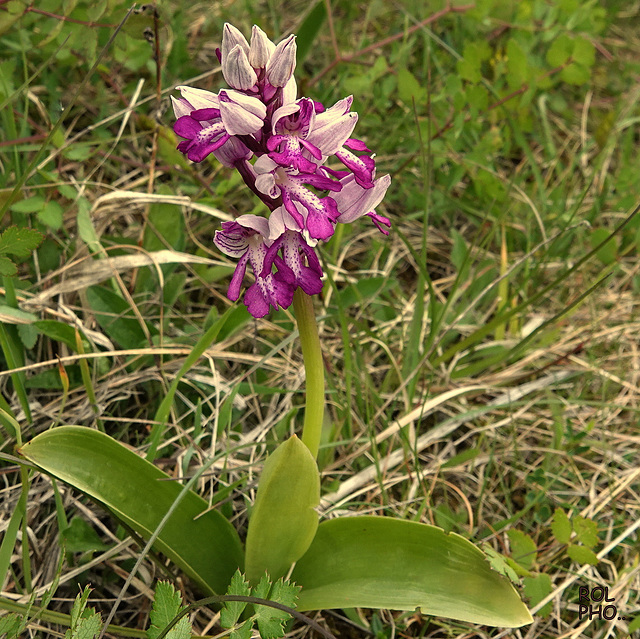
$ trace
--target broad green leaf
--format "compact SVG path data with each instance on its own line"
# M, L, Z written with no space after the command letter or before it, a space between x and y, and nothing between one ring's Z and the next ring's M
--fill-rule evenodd
M186 238L184 217L180 206L164 202L154 202L149 208L148 224L145 228L143 240L143 247L150 252L158 251L169 247L179 251L185 250ZM160 194L170 194L170 189L164 187L159 190Z
M589 548L592 548L598 544L598 530L596 522L590 519L577 515L572 520L573 528L579 541Z
M451 251L451 262L459 273L463 268L467 262L468 250L464 237L457 230L452 227L451 230L451 234L453 245ZM468 264L467 269L468 271Z
M419 82L413 74L406 67L400 67L397 72L398 94L401 100L406 104L410 106L414 101L418 104L426 98L426 90Z
M22 343L27 349L31 349L35 346L39 332L32 324L20 324L16 327L19 336Z
M236 624L247 605L247 603L239 601L226 601L221 611L220 616L220 625L224 628L231 628ZM242 573L238 570L233 576L226 594L230 595L249 596L251 592L249 585Z
M476 458L480 454L481 450L478 448L469 448L447 460L444 464L442 464L441 468L452 468L460 465L468 461Z
M31 313L9 306L0 303L0 319L3 323L12 324L29 324L34 322L37 320L37 316Z
M371 277L361 279L339 293L341 304L345 309L350 306L372 300L380 293L382 289L388 286L389 282L388 278L382 277Z
M561 508L557 508L554 513L553 521L551 527L552 532L554 536L559 543L565 544L569 543L572 530L571 522L566 514Z
M107 0L99 0L91 4L86 8L87 16L90 21L98 21L102 16L107 8L108 4Z
M262 605L255 605L255 613L254 618L257 623L261 639L278 639L284 636L284 622L291 618L291 614L270 606ZM292 607L296 600L297 587L289 584L285 585L281 579L271 587L271 583L265 574L253 591L253 595L262 599L268 599Z
M511 544L512 558L526 569L531 569L537 558L537 547L532 538L521 531L516 529L512 529L507 532Z
M507 79L510 87L517 88L526 83L529 79L530 71L530 67L528 63L526 54L518 42L514 38L510 38L507 43L506 51L507 55L507 66L508 70Z
M473 59L473 57L465 55L465 56L457 61L457 71L460 77L471 82L476 83L480 82L482 78L480 71L480 62Z
M598 258L603 264L608 265L616 261L618 253L618 245L615 237L611 237L611 239L598 249L596 254ZM590 239L591 247L595 248L607 239L610 235L610 231L605 228L597 228L592 230Z
M101 249L100 240L92 221L90 212L91 206L89 202L86 198L80 197L77 202L78 206L78 212L76 220L78 233L81 239L86 243L89 250L94 254Z
M83 592L76 597L72 608L70 629L65 632L65 639L94 639L100 630L101 624L101 617L95 610L86 608L91 589L87 585Z
M236 629L231 631L230 635L230 639L251 639L252 635L253 625L253 619L249 619Z
M151 626L147 631L147 635L148 639L156 639L160 634L183 609L182 597L169 582L159 581L156 586L153 605L150 615ZM187 617L182 617L178 623L172 628L166 636L167 639L191 639L191 625Z
M0 235L0 255L8 254L13 255L19 258L27 258L42 242L44 237L39 231L29 228L21 228L13 226L4 230Z
M84 493L103 505L124 524L146 539L150 537L181 491L181 486L153 465L105 434L91 429L77 426L64 426L44 432L22 447L21 452L24 457L47 472ZM206 501L190 490L180 502L158 537L154 547L166 555L207 593L224 593L234 572L242 565L242 547L235 529L219 512L209 509Z
M457 61L457 69L460 77L474 83L479 83L482 79L481 66L482 62L490 58L492 52L487 42L479 39L478 41L465 44L463 52L463 58Z
M323 24L326 17L326 5L325 0L318 0L301 25L297 30L297 63L300 67L307 57L312 48L315 39Z
M61 228L63 221L63 214L64 212L62 207L56 200L51 200L45 204L43 208L37 212L37 217L40 222L49 227L55 230L57 230Z
M75 352L77 350L76 341L76 332L74 327L56 320L38 320L33 323L33 326L39 330L43 334L55 341L64 343Z
M6 639L12 639L20 634L24 628L23 623L24 618L16 613L11 613L0 618L0 636L8 637Z
M640 630L640 615L638 615L629 623L628 628L628 630L630 634L638 630Z
M17 268L15 264L8 258L4 256L0 256L0 276L13 276L17 274Z
M71 553L75 553L93 551L102 551L106 550L110 547L104 544L94 529L81 517L76 516L71 519L68 526L65 530L61 531L61 535L64 541L65 550Z
M304 554L313 540L318 524L318 516L315 510L319 502L320 484L316 462L306 446L294 435L275 450L266 461L260 479L255 503L250 516L246 544L246 574L250 582L256 583L266 571L273 580L286 573L290 566Z
M519 576L509 563L509 558L505 557L493 549L492 547L485 543L482 549L492 569L496 571L500 574L508 578L511 582L516 584L519 583Z
M489 101L489 94L486 88L481 85L471 85L466 88L465 95L469 105L471 107L477 111L484 111L488 109Z
M529 600L529 605L534 606L544 599L554 589L549 575L545 574L540 574L533 577L525 577L523 580L524 593ZM536 613L545 618L551 611L553 602L549 602Z
M272 586L269 596L270 600L283 604L291 608L295 608L300 588L298 585L291 583L287 580L280 578Z
M532 622L531 616L508 580L491 569L482 552L470 542L454 533L448 534L434 526L382 517L364 516L338 518L321 523L309 549L297 563L290 579L302 587L297 608L302 611L319 609L355 607L413 610L419 607L422 613L499 627L518 627Z
M573 53L572 58L578 63L584 67L591 67L595 62L595 48L591 41L583 37L575 37L573 44Z
M45 198L39 194L31 197L23 199L13 203L10 207L12 211L23 213L31 213L39 211L45 206Z
M599 562L597 557L591 549L586 547L573 544L570 544L567 549L567 553L570 558L581 565L597 565Z
M111 290L98 286L92 286L87 289L86 293L89 304L96 314L96 320L111 339L118 343L122 348L137 348L146 342L145 334L128 303L121 297Z
M0 36L4 34L9 31L16 21L21 17L22 13L12 13L8 10L6 11L0 12ZM10 2L3 6L6 8L13 3ZM15 7L16 2L14 0L13 4ZM21 3L17 3L19 5Z
M546 60L551 67L558 67L564 64L568 60L572 53L573 49L573 43L570 37L564 33L555 38L546 54Z
M573 62L567 66L561 71L560 76L563 81L576 86L580 86L588 82L591 76L590 72L588 68L576 62Z

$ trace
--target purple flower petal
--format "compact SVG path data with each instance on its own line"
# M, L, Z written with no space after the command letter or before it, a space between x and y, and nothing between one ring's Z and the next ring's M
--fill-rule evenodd
M292 76L296 65L296 48L295 36L291 35L277 45L266 66L266 79L273 87L284 87Z
M341 184L326 176L316 173L300 173L296 175L289 175L289 179L291 182L295 182L303 184L308 184L322 190L337 191L341 191Z
M243 135L254 134L262 127L266 114L266 107L257 97L247 96L232 90L222 90L219 94L221 118L227 132L231 135Z
M354 138L348 138L344 144L346 147L356 151L363 152L371 153L372 151L368 148L364 142L358 139Z
M194 110L193 106L185 99L183 98L176 99L176 98L170 95L175 117L179 118L183 116L188 115Z
M228 167L233 168L238 161L249 160L253 154L238 138L232 136L222 145L217 149L214 152L215 157L224 165Z
M237 265L229 285L227 293L227 297L232 301L236 301L239 297L243 279L244 277L249 257L248 253L241 257L241 258Z
M247 290L244 297L244 302L250 314L256 318L262 318L268 314L270 306L265 294L259 286L256 280Z
M284 167L290 167L296 170L307 173L312 173L317 169L315 164L303 156L300 146L302 140L294 136L272 136L269 141L268 147L273 146L274 148L280 144L281 151L269 153L269 157L278 164Z
M342 185L342 190L334 195L333 197L337 204L340 214L336 221L343 223L350 223L368 213L373 212L374 208L382 201L391 181L390 175L386 175L376 180L373 184L373 188L367 189L358 184L353 174L341 181Z
M190 113L190 117L197 121L201 121L212 120L220 117L220 109L216 108L206 108L204 109L198 109L194 110Z
M202 125L192 119L188 114L179 118L174 125L174 132L180 136L189 139L193 139L202 129Z
M349 151L343 149L334 153L347 168L352 171L358 184L364 188L373 188L373 178L375 171L375 161L367 155L357 156Z
M379 231L388 236L390 231L387 229L391 227L391 221L386 217L372 212L365 214L370 217ZM383 228L386 226L387 228Z
M239 46L248 54L250 50L249 44L243 34L234 26L229 23L225 23L223 29L223 34L221 48L221 57L223 64L226 57L235 46Z

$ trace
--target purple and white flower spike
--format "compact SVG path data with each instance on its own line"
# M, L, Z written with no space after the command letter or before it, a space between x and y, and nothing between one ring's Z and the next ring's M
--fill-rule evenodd
M323 273L316 251L317 242L331 239L337 223L350 223L367 215L382 233L389 235L390 220L375 212L390 184L390 175L375 179L375 157L363 141L351 137L358 118L357 113L351 112L352 96L344 98L329 108L309 98L296 99L297 88L293 74L296 64L296 38L292 35L275 45L258 26L253 27L249 43L237 28L225 23L221 47L217 52L225 79L231 88L214 93L197 88L179 87L181 98L171 98L176 119L174 130L183 139L177 146L193 162L201 162L211 154L227 167L236 167L245 182L271 212L269 216L243 215L231 222L224 222L214 238L214 244L224 253L239 260L226 294L233 302L239 298L247 265L251 265L256 280L246 290L244 302L253 317L264 317L271 309L288 308L298 287L309 295L320 294L323 284Z

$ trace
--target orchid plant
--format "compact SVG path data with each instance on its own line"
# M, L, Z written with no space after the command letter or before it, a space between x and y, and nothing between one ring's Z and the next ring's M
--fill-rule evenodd
M495 626L519 627L532 619L509 580L491 568L481 551L462 537L425 524L384 517L357 516L328 519L319 524L320 478L316 463L325 407L323 363L312 298L323 290L323 270L316 250L333 236L337 225L366 218L387 236L391 221L376 211L391 183L389 174L377 178L374 155L364 142L351 136L358 119L349 96L328 107L309 97L298 98L295 78L296 40L293 34L276 45L255 25L249 43L238 29L226 23L218 56L228 88L216 93L180 85L180 98L172 98L176 121L173 129L182 139L177 148L196 164L212 155L225 166L237 169L248 188L264 203L265 215L244 215L223 223L213 242L222 253L238 260L226 294L234 302L240 297L248 264L254 277L244 294L244 304L256 319L274 310L293 307L298 326L306 375L306 407L301 439L293 436L276 448L264 464L243 547L237 532L217 510L206 509L206 516L193 518L207 508L205 502L189 489L156 480L165 474L99 431L65 426L39 435L21 449L27 459L99 500L125 524L171 558L208 594L223 594L236 570L244 570L249 583L256 584L267 574L274 580L288 574L300 588L298 610L362 607L412 610ZM125 493L118 488L123 480L140 488Z
M253 27L250 42L232 25L225 23L221 48L217 50L224 78L231 88L215 93L179 85L180 99L172 98L176 119L174 131L185 139L177 146L191 161L200 162L212 153L222 164L237 169L248 187L265 205L268 216L242 215L233 221L224 222L214 238L214 243L224 254L239 259L226 295L233 301L239 298L247 264L251 265L255 279L245 292L244 303L255 318L265 317L270 309L287 308L293 304L300 332L308 384L306 416L302 439L315 457L320 439L324 406L323 367L311 296L319 294L323 289L322 268L316 251L319 242L326 242L332 237L337 223L349 223L366 216L387 236L390 220L374 211L383 198L391 181L389 174L377 179L374 156L363 141L351 137L359 116L351 110L353 97L344 98L329 108L310 98L296 99L297 89L294 74L296 63L296 37L291 35L276 46L257 25Z

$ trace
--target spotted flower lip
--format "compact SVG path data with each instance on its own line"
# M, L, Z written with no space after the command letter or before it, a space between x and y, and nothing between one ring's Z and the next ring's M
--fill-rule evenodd
M254 281L246 287L244 302L253 317L263 317L272 309L287 309L292 302L294 291L300 287L308 296L322 293L323 273L317 253L319 243L331 239L338 223L350 223L367 216L384 235L389 234L390 220L375 210L385 196L391 181L388 174L376 179L376 158L365 142L352 136L359 116L352 109L353 97L349 96L328 107L308 97L297 98L297 84L293 74L296 64L296 40L293 34L275 45L257 25L252 28L250 43L234 25L225 24L221 47L217 52L228 88L215 92L179 85L180 97L172 97L176 134L183 138L177 146L191 161L201 162L211 153L226 166L237 168L245 183L270 211L268 216L242 215L233 221L224 221L213 242L223 253L238 260L226 294L231 301L239 300L248 264L253 272Z
M253 167L257 175L255 185L257 189L272 198L280 196L286 209L302 230L306 229L312 238L325 240L330 238L333 234L335 225L339 212L335 202L330 196L320 197L306 187L308 185L323 190L336 191L340 190L341 185L332 179L318 173L302 173L290 168L279 165L268 156L263 156L256 161ZM296 201L306 210L303 215L295 205Z
M270 152L268 156L278 164L296 169L308 173L315 172L318 163L322 158L322 152L313 144L306 139L314 128L315 114L313 102L306 97L293 104L285 104L274 113L272 119L272 128L273 134L267 142L267 148ZM303 155L305 150L315 159L315 163Z
M242 284L247 265L250 264L255 276L255 281L246 291L244 301L250 313L257 318L264 317L272 307L276 310L280 308L287 308L292 304L294 290L295 274L283 261L274 256L270 258L272 264L278 259L278 271L274 273L264 265L268 249L268 220L254 215L243 215L233 221L223 222L221 230L215 232L214 243L223 253L239 259L230 283L227 295L233 302L239 298Z
M271 271L272 264L276 264L281 271L283 263L292 275L295 288L299 287L309 295L319 294L323 286L322 278L323 272L318 258L313 248L307 244L300 233L287 229L274 241L265 254L262 276L267 276ZM282 258L278 259L278 251L282 251Z

